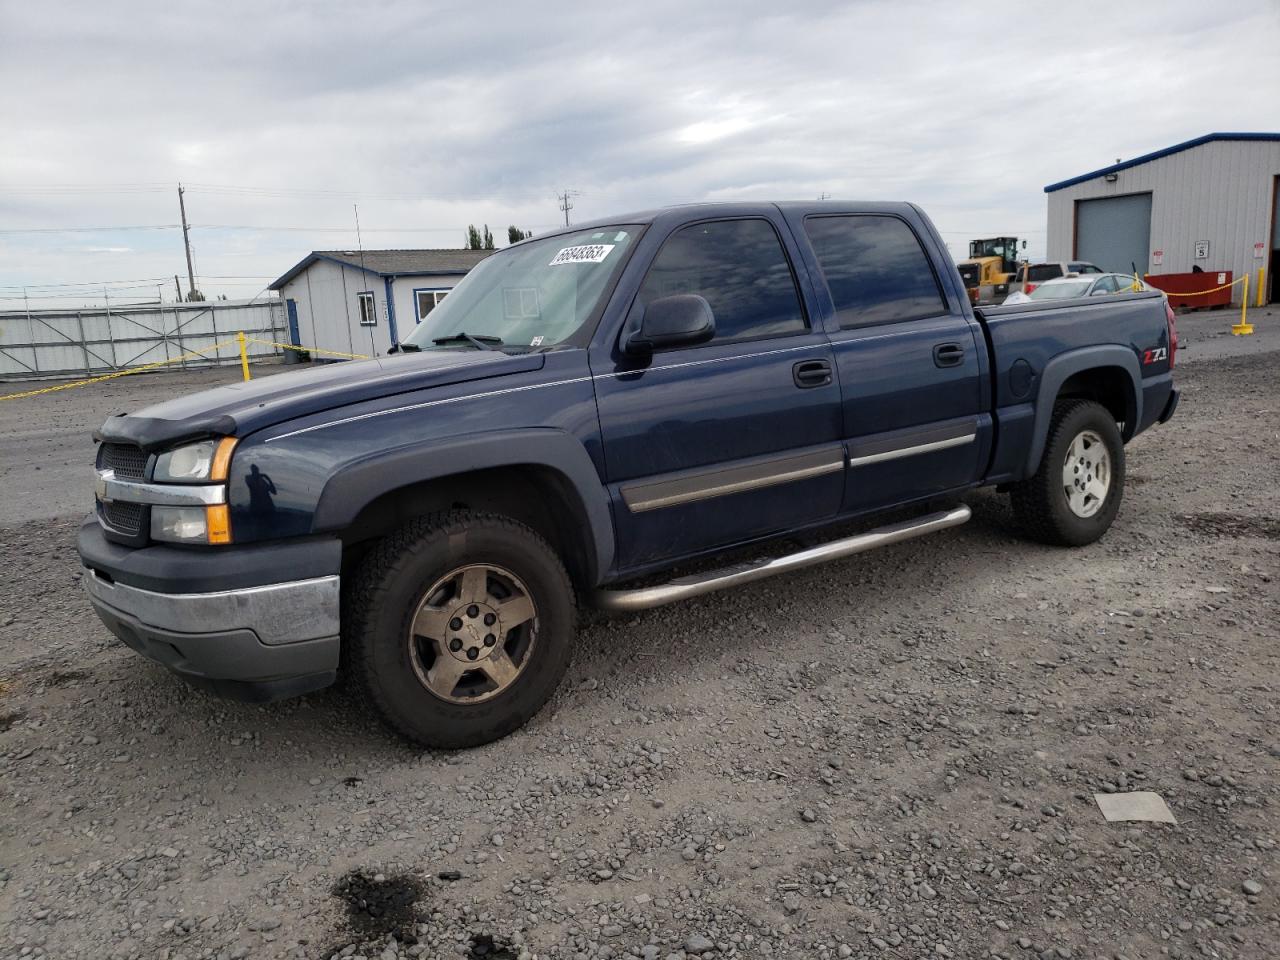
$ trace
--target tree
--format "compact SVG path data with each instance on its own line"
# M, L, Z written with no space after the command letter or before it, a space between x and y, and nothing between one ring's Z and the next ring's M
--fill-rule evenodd
M495 244L493 236L488 227L485 223L483 231L483 249L487 250L491 250L495 249Z
M508 227L508 239L510 244L514 244L521 241L532 237L532 231L524 230L516 226L512 225Z
M483 248L483 242L480 233L473 224L468 226L467 235L467 240L466 249L470 249L474 250Z

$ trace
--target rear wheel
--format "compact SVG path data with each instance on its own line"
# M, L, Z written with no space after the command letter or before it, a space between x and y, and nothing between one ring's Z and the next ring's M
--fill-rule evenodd
M1117 515L1123 494L1125 464L1123 442L1117 425L1109 410L1094 401L1064 400L1055 405L1044 453L1036 474L1011 488L1011 502L1017 522L1031 538L1050 544L1076 546L1092 543L1104 534Z
M503 737L530 719L551 696L568 667L575 624L573 593L567 574L553 550L530 529L505 517L456 512L415 520L381 542L361 563L344 620L344 642L351 669L371 704L397 732L426 747L457 748L475 746Z

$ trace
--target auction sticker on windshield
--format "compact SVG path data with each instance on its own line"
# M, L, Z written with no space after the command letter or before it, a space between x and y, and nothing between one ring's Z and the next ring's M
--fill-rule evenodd
M550 262L551 266L573 263L598 263L604 261L614 248L615 244L588 244L567 247L560 250Z

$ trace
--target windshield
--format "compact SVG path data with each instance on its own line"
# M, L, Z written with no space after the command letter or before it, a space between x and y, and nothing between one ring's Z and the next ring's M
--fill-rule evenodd
M567 341L584 326L641 230L633 224L573 232L519 244L481 261L452 291L433 308L402 343L405 349L496 349L526 351L550 347Z
M1037 287L1028 295L1032 300L1045 300L1071 298L1084 296L1092 284L1091 280L1063 280L1065 281L1046 283Z

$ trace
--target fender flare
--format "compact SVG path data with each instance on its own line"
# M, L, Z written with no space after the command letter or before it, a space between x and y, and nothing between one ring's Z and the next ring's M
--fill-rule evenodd
M1037 471L1047 440L1054 404L1063 384L1074 374L1101 368L1118 368L1127 374L1133 417L1126 424L1126 441L1141 421L1143 397L1141 386L1141 371L1133 349L1116 344L1090 346L1066 352L1055 357L1047 364L1040 378L1031 444L1026 463L1025 476L1032 476Z
M594 555L590 557L596 580L600 580L613 568L615 541L611 508L606 490L584 445L566 432L551 428L532 428L427 440L377 453L341 467L324 483L313 518L313 531L345 530L364 508L380 496L406 486L490 468L529 465L550 469L560 475L579 500L590 527L590 545Z

